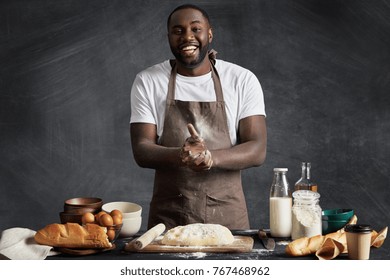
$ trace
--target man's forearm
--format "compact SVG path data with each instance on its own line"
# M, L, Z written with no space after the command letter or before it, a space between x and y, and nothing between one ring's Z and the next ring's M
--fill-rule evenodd
M177 167L182 164L179 156L180 148L176 147L171 148L169 147L164 147L156 144L150 143L141 143L132 148L135 150L133 152L135 160L140 167L146 168L157 169Z
M211 151L212 157L214 162L213 164L213 168L218 168L232 170L242 170L251 167L260 166L265 160L266 154L266 150L265 145L262 145L255 141L250 141L237 145L229 149L217 150Z

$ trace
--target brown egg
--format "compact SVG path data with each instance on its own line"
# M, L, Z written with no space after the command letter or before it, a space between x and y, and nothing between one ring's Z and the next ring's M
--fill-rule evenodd
M113 216L112 217L114 226L115 225L123 224L122 223L122 217L120 216L115 215Z
M104 214L99 217L99 224L102 226L108 227L106 226L111 226L113 225L113 221L112 217L108 214Z
M107 214L105 211L100 211L99 213L95 214L95 219L99 224L100 222L99 221L101 216Z
M93 213L85 213L84 215L83 213L82 220L82 224L93 223L95 222L95 217Z
M123 218L122 212L119 210L115 209L111 211L110 214L112 216L121 216L119 217Z
M107 234L108 238L110 241L114 240L115 236L115 230L113 229L109 229L108 231L107 229Z

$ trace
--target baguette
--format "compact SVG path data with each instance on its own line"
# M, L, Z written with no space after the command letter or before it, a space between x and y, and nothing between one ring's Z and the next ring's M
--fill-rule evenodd
M84 227L76 223L68 223L66 224L50 224L36 232L34 239L38 244L52 246L52 247L75 248L85 249L88 248L109 248L113 246L109 241L106 233L107 229L96 224L86 224Z
M286 253L291 256L304 256L314 254L319 250L326 240L326 239L330 238L344 245L345 251L347 247L346 244L346 235L344 231L338 231L336 232L330 233L326 235L318 235L311 237L303 237L295 240L290 243L286 246Z

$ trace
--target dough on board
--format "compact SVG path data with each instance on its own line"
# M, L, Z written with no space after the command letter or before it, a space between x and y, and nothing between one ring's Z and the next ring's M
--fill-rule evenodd
M227 245L233 243L234 237L231 232L227 227L217 224L210 224L197 223L193 224L189 224L184 226L178 226L167 231L167 232L163 237L160 243L166 245L181 246L210 246Z

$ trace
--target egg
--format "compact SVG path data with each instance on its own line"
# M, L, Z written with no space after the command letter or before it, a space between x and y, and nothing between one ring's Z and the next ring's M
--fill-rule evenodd
M112 216L121 216L119 217L123 218L122 212L119 210L115 209L111 211L110 214Z
M93 223L95 222L95 217L93 213L84 213L82 217L82 224Z
M104 227L111 226L115 223L113 223L113 218L108 214L104 214L99 217L99 224L102 226L106 226Z
M109 241L113 241L115 237L115 230L113 229L109 229L108 231L107 229L107 234Z
M99 213L95 214L95 219L99 224L100 222L99 221L101 216L107 214L105 211L100 211Z
M122 217L117 215L113 215L115 216L112 216L114 226L115 225L123 224L122 223Z

